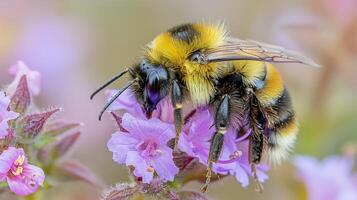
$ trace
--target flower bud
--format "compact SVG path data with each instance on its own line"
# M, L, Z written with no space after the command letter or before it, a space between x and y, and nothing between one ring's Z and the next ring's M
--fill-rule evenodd
M68 152L78 139L81 133L79 132L72 132L61 136L56 138L50 137L45 136L40 138L41 141L41 138L52 138L52 140L58 140L54 142L53 142L42 148L38 151L37 156L44 166L49 166L53 164L57 159L62 157L63 156Z
M21 119L18 123L16 127L16 132L20 139L33 139L37 137L41 132L44 126L47 121L52 115L60 110L61 109L57 108L42 113L27 115Z
M104 186L103 182L90 170L80 162L73 160L65 160L67 161L62 161L56 164L51 172L52 175L58 179L60 179L63 181L82 181L87 183L98 189L102 189Z
M29 106L31 101L31 97L28 86L27 79L26 75L23 75L20 80L15 91L15 92L11 98L11 101L9 106L11 110L21 114L24 114Z
M138 191L137 187L134 186L127 183L120 183L122 184L118 184L113 187L112 187L103 193L101 199L104 200L122 200L131 199Z
M78 139L81 133L79 132L75 132L73 133L69 133L65 135L61 135L64 137L59 137L57 142L54 145L52 150L55 157L57 158L61 157L67 153L75 143Z

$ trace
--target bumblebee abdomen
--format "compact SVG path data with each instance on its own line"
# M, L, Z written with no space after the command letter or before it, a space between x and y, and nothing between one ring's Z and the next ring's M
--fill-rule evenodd
M298 125L294 110L293 109L290 97L287 89L285 88L279 98L276 99L275 103L271 107L273 111L274 109L275 115L272 121L273 127L270 127L269 140L268 139L269 155L269 160L273 163L279 163L283 160L286 159L289 153L292 149L294 147L295 141L297 137L298 131Z
M282 95L284 88L284 84L281 76L279 71L272 64L259 61L243 60L241 61L233 61L231 67L233 71L241 75L243 79L243 83L248 87L252 88L256 91L255 93L261 104L266 106L271 105Z
M264 85L267 73L267 68L265 62L246 60L241 60L239 61L233 61L232 64L232 70L242 76L244 84L249 87L251 87L257 89L261 89Z
M284 85L283 80L279 71L272 64L268 63L263 63L266 67L266 76L264 82L264 84L262 88L256 91L256 95L260 102L264 105L269 105L274 104L274 103L283 93L284 89Z

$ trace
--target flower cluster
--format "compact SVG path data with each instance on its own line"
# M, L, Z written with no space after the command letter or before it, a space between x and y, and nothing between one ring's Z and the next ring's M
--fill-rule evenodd
M8 70L14 78L13 82L0 91L0 183L0 193L6 186L14 193L20 196L26 196L34 193L44 186L48 187L53 186L59 181L56 177L59 172L69 180L80 179L95 184L95 180L89 170L77 162L71 161L58 161L78 139L80 132L72 130L79 127L80 123L73 123L51 120L52 116L60 110L59 108L51 108L45 111L39 111L33 102L33 96L39 95L41 86L41 73L31 70L22 62L19 62Z
M207 107L203 107L191 110L184 110L185 121L179 140L177 152L172 150L175 131L173 120L173 110L169 96L160 101L156 109L152 114L151 118L148 119L131 91L127 90L113 103L109 109L118 124L119 130L113 134L107 145L109 150L113 153L113 160L118 163L127 165L136 178L137 182L147 184L160 180L164 183L167 182L179 182L180 185L190 180L204 180L210 144L210 141L215 131L212 111ZM215 174L223 176L230 175L234 176L239 183L244 187L249 186L249 177L253 176L250 165L248 161L248 143L247 138L252 131L248 128L243 137L237 138L236 134L236 130L229 130L226 134L223 149L219 161L213 165L213 170ZM265 165L257 165L257 177L259 182L263 182L268 178L265 173L269 167ZM124 110L125 114L117 114L117 110ZM110 91L108 96L111 97L116 91ZM194 170L194 174L189 172Z
M357 173L353 174L352 172L354 165L354 161L351 157L345 156L344 157L338 156L331 156L325 159L321 162L314 158L306 156L297 156L294 160L294 164L297 169L299 178L304 184L306 188L309 200L318 200L322 199L327 200L352 200L357 199Z

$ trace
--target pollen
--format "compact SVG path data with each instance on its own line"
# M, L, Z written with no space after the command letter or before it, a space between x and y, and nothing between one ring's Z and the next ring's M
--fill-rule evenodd
M23 167L19 166L20 167L17 167L15 171L12 171L12 174L16 176L20 176L18 175L22 174L23 170Z
M159 149L157 149L156 152L157 155L162 155L163 153L163 151Z
M23 155L19 155L17 159L14 163L15 165L19 166L23 165L23 164L25 160L25 156Z
M241 157L243 154L243 152L239 150L236 151L228 157L231 159L235 159Z
M19 155L17 159L16 159L14 163L13 170L11 172L13 175L18 176L22 174L23 170L22 164L23 165L25 161L25 156L23 155Z
M152 172L153 173L155 171L153 167L151 166L150 165L147 169L147 172Z

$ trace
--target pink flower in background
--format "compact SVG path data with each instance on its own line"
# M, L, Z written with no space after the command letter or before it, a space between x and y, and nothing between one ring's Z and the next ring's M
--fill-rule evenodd
M317 5L321 7L327 16L332 16L337 22L343 24L341 25L345 25L351 22L357 15L356 16L357 1L355 0L314 0L318 3Z
M10 190L18 195L25 196L33 193L37 191L39 186L42 186L44 181L45 177L44 173L42 169L33 165L27 164L27 159L24 152L21 148L17 149L13 147L9 147L7 150L3 151L0 157L0 181L4 181L7 180Z
M37 96L35 95L39 95L41 88L41 75L38 71L34 71L29 68L24 62L18 60L17 64L16 64L11 67L10 66L9 72L14 78L13 82L8 86L7 91L9 94L13 94L20 80L23 75L26 75L28 83L29 90L31 94L32 95Z
M8 127L9 129L8 122L9 120L16 119L18 116L18 114L12 111L9 111L8 109L10 101L10 97L6 96L4 92L2 91L0 91L0 139L1 139L5 138L8 134Z
M51 181L46 183L47 188L52 188L58 184L74 180L78 180L83 181L95 187L102 187L101 181L87 168L79 162L74 160L70 161L59 161L77 141L80 135L80 131L76 130L81 123L73 123L57 121L50 119L55 113L62 109L53 106L45 111L40 111L36 105L31 101L32 95L40 92L40 76L39 72L30 70L24 63L19 62L9 70L10 74L14 75L15 80L11 84L7 93L0 91L0 177L1 189L0 193L6 191L4 187L7 186L14 193L19 196L26 196L35 193L37 197L39 187L43 186L45 178L44 171L39 167L29 164L33 162L46 169L46 175L51 176ZM26 157L24 149L31 156ZM10 124L8 120L12 120Z
M133 174L137 177L142 177L143 183L149 183L153 180L154 172L156 172L162 181L172 181L179 170L173 162L172 149L167 146L168 141L174 137L175 133L173 125L165 123L156 118L152 118L148 120L142 120L127 113L123 115L121 126L128 132L120 131L113 134L107 145L109 150L113 153L113 160L120 164L124 164L135 167Z
M321 162L312 157L302 156L297 156L294 160L294 164L297 169L299 178L305 184L308 194L309 200L353 200L357 199L357 174L352 173L354 162L351 158L345 157L332 156L327 158Z

